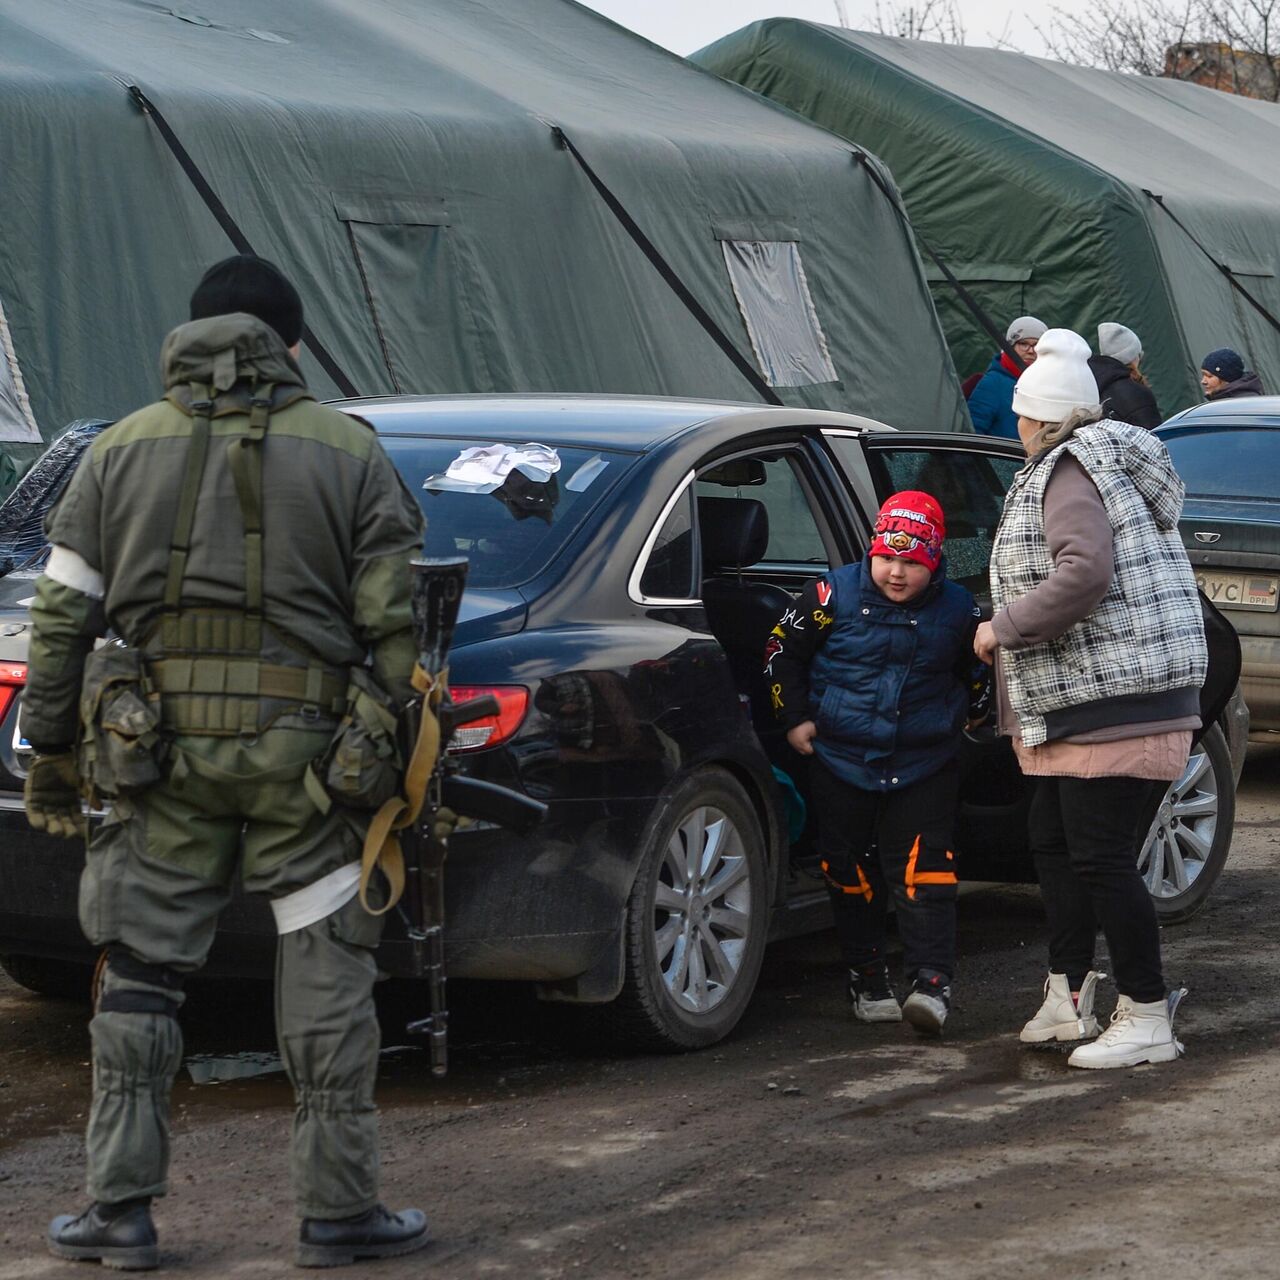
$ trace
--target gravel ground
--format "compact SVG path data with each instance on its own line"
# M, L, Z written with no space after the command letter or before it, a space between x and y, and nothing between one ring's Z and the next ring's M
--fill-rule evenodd
M749 1015L729 1042L699 1055L621 1059L570 1046L519 988L459 989L454 1060L448 1081L434 1083L419 1049L387 1050L380 1089L386 1200L426 1208L437 1239L426 1253L341 1274L459 1277L946 1277L1260 1277L1280 1274L1276 1197L1280 1187L1280 1026L1274 997L1280 936L1280 749L1254 751L1242 779L1233 856L1204 912L1164 934L1167 976L1191 988L1178 1025L1189 1052L1175 1065L1096 1073L1068 1071L1064 1052L1020 1050L1015 1031L1038 1004L1044 968L1044 923L1035 890L978 889L961 901L961 970L951 1028L942 1044L920 1043L908 1027L868 1028L849 1020L831 933L772 947ZM156 1207L166 1267L195 1276L268 1277L290 1273L294 1224L287 1180L288 1085L279 1073L198 1085L184 1076L175 1090L172 1194ZM81 1201L80 1133L88 1100L88 1044L82 1007L29 995L0 977L0 1280L87 1274L42 1253L43 1224ZM246 991L196 994L184 1019L193 1075L269 1067L273 1047L268 998ZM1109 1011L1115 989L1104 985L1099 1005Z

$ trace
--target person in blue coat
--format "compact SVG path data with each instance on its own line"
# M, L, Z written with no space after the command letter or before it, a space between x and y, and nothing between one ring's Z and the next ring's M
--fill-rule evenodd
M810 798L839 940L849 972L849 994L855 1017L868 1022L910 1021L921 1032L938 1034L947 1018L955 962L957 877L952 835L958 796L957 755L965 725L985 718L990 691L989 671L971 652L979 614L971 593L947 578L941 550L945 529L941 506L927 493L906 490L884 502L866 560L836 569L807 586L770 634L764 662L773 702L793 749L811 759ZM885 958L888 895L894 895L910 994L900 1007L890 984Z
M1017 440L1017 416L1012 409L1013 391L1022 371L1004 351L999 351L994 356L987 370L968 396L969 413L976 432ZM1022 316L1012 321L1006 332L1006 340L1026 367L1035 361L1037 341L1048 330L1045 324L1033 316Z

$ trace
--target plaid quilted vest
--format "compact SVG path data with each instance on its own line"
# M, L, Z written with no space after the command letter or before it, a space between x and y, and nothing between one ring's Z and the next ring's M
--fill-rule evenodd
M1195 579L1176 527L1185 489L1162 442L1147 430L1108 419L1081 428L1061 444L1020 470L1008 492L994 543L990 571L994 606L997 611L1031 591L1054 570L1043 522L1044 493L1057 462L1069 451L1096 485L1110 519L1114 543L1114 575L1106 596L1090 615L1053 641L1002 654L1009 699L1027 746L1046 742L1045 714L1115 697L1156 694L1204 684L1207 654Z

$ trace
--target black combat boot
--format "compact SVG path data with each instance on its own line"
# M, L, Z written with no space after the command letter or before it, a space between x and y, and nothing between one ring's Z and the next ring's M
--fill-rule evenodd
M79 1215L59 1215L50 1224L47 1240L50 1251L61 1258L75 1260L97 1260L107 1267L124 1270L154 1270L159 1264L157 1235L150 1213L150 1197L112 1203L95 1202Z
M394 1214L380 1204L366 1213L352 1218L333 1220L306 1218L302 1220L296 1263L301 1267L326 1267L350 1264L358 1260L396 1257L416 1251L429 1243L429 1229L424 1214L414 1208Z

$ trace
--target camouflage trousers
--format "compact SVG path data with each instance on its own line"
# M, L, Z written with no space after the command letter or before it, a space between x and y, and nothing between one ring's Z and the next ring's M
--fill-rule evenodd
M118 802L92 839L80 892L80 920L89 941L125 954L118 967L106 966L99 1004L108 991L176 992L148 980L147 965L189 974L203 965L238 873L245 888L280 901L359 859L360 838L339 816L320 814L301 782L307 764L326 744L333 729L274 727L255 740L178 737L169 777L140 795ZM381 923L354 898L324 918L279 935L275 976L276 1023L280 1053L296 1094L290 1168L299 1216L331 1219L358 1215L378 1202L378 1160L374 1084L380 1040L372 996ZM98 1010L92 1020L93 1100L87 1131L88 1195L109 1202L165 1194L169 1159L169 1096L184 1051L179 1023L166 1013Z

